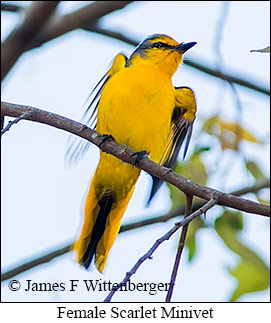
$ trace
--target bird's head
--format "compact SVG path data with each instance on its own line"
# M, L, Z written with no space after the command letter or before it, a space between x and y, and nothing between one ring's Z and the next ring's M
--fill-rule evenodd
M137 46L135 50L131 55L127 62L127 66L143 63L143 64L154 65L158 65L168 73L168 74L173 75L175 72L178 66L183 60L183 55L185 52L196 44L196 42L179 43L172 38L166 35L162 34L155 34L150 36L144 40Z

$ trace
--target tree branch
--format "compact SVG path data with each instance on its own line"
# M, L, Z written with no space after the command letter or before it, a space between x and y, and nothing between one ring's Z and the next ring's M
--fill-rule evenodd
M112 289L108 296L105 298L104 302L110 302L112 298L116 292L118 290L128 282L133 274L135 274L138 269L146 259L151 259L153 254L158 247L165 241L169 239L172 235L182 227L186 225L192 221L194 219L202 214L206 213L209 209L215 205L218 199L214 196L202 207L181 221L175 223L174 227L170 229L167 233L162 236L161 238L157 239L153 246L141 257L129 272L127 272L125 277L122 281L122 282L118 284L118 288Z
M31 42L25 50L29 50L41 46L46 42L77 28L81 28L87 31L93 32L119 40L134 46L135 46L140 42L117 32L101 28L97 26L97 22L100 18L109 13L122 8L134 1L97 1L70 14L61 17L48 25L42 34L33 42ZM183 63L189 66L214 77L220 78L229 82L234 83L269 96L270 96L270 89L259 84L253 83L247 80L250 78L242 79L232 75L223 73L216 69L201 64L200 61L186 59ZM4 5L1 5L2 10L8 10L9 8ZM10 8L11 11L16 11L20 9L15 6L14 8Z
M246 77L246 79L243 79L230 74L222 73L219 69L215 69L202 64L199 62L203 60L195 60L185 59L183 63L186 65L198 70L209 75L226 81L230 83L234 83L241 86L245 87L263 94L270 96L270 91L269 87L263 87L262 85L250 82L249 79L254 79L251 77ZM122 41L131 45L136 46L139 42L124 35L120 33L98 27L95 23L95 25L90 25L83 28L89 31L98 33L102 35L106 36Z
M45 255L41 257L34 257L34 259L7 271L2 274L1 275L1 281L4 281L9 279L17 275L33 268L37 266L48 262L54 259L55 258L60 256L70 251L73 245L74 244L69 244Z
M1 130L1 137L5 132L9 131L12 126L13 125L24 119L26 119L34 112L30 111L28 111L24 113L20 116L16 118L12 121L9 121L9 122L5 128Z
M12 67L23 53L30 42L34 39L53 13L59 1L34 1L29 7L26 11L25 17L20 25L14 29L6 39L2 42L1 47L1 81L3 80Z
M266 188L270 188L270 180L264 178L259 180L253 185L237 190L233 191L232 194L237 196L244 195L250 193L256 193L260 190Z
M48 262L57 257L65 254L72 250L73 244L70 243L62 247L51 252L46 252L43 256L39 256L33 257L33 260L28 261L20 265L8 270L1 275L1 281L4 281L33 268L40 265ZM153 217L121 226L120 233L139 228L149 225L168 221L168 220L181 215L186 211L183 205L177 208L170 211L166 214L161 216ZM252 193L256 193L260 190L266 188L270 188L270 184L269 180L264 180L256 183L255 185L247 187L231 193L233 195L239 196L243 194ZM198 209L205 205L205 201L193 203L192 212L194 212Z
M133 165L135 160L135 152L128 148L120 145L112 140L103 141L103 137L95 131L82 124L56 114L52 113L32 107L19 105L5 102L1 102L1 113L8 116L17 117L28 111L33 111L33 113L27 120L43 123L72 133L89 141L99 147L101 145L100 149L105 152L113 155L122 161ZM208 200L214 195L218 196L218 200L217 204L233 208L242 211L270 217L270 208L269 206L231 195L193 182L176 173L170 169L156 163L147 158L142 158L139 163L139 167L146 172L163 180L175 186L186 194L189 195L194 195L206 200Z
M29 50L38 47L49 41L54 39L67 33L73 30L78 29L90 24L94 24L97 20L103 17L108 14L125 7L133 1L95 1L86 6L79 9L69 14L60 17L55 19L51 23L47 25L37 39L26 49Z
M188 224L189 226L188 222L187 224L183 226L179 243L176 256L174 265L170 281L169 289L166 298L166 302L170 302L175 284L176 279L180 261L185 244L185 242L188 230ZM185 217L183 218L187 218L191 213L192 208L193 196L187 194L186 198L186 202Z
M23 10L24 8L20 6L12 4L4 3L1 1L1 11L16 12Z

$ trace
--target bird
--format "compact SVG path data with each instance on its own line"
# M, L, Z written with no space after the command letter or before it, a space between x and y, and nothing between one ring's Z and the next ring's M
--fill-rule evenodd
M184 153L185 158L188 147L196 114L196 104L195 95L192 89L188 87L174 87L171 80L178 67L183 61L183 54L197 43L195 42L178 42L168 35L162 34L154 34L149 36L140 43L128 58L122 53L117 54L111 66L91 92L94 97L85 112L85 117L91 112L87 122L93 126L105 139L112 138L118 143L135 151L137 155L135 165L124 163L115 157L100 150L99 162L90 184L85 204L83 224L79 235L74 245L74 251L79 264L88 269L93 260L99 272L103 272L110 250L118 234L124 213L131 198L140 173L140 168L136 165L141 158L147 154L149 158L155 162L170 168L174 166L182 144L186 138ZM148 205L160 187L163 181L155 177L151 177L153 183L148 202ZM76 147L72 153L73 157L86 149Z

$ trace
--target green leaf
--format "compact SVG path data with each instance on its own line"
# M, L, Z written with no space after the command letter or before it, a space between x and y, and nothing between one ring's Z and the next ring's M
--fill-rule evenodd
M266 47L261 49L255 50L250 50L250 52L255 52L266 53L270 53L270 46L268 46Z
M246 167L247 169L256 180L262 179L265 178L265 177L259 167L256 162L249 160L251 161L246 161Z
M270 283L270 273L268 268L263 268L256 263L253 263L242 259L240 263L233 269L229 269L229 271L238 281L238 285L232 294L229 301L234 302L243 295L247 293L265 290L269 287Z
M222 150L229 149L233 150L238 151L240 142L245 140L253 143L260 144L263 142L256 138L252 133L235 122L227 122L222 119L218 114L204 121L202 128L202 130L206 132L210 135L216 136L220 143Z
M265 175L262 172L258 165L255 161L249 160L248 162L247 160L245 164L247 169L254 178L258 181L263 180L261 179L266 179ZM259 203L265 204L267 205L271 204L269 203L271 202L265 199L262 199L259 192L256 192L255 195Z
M243 219L242 212L238 211L234 212L233 211L225 210L223 213L224 218L225 216L225 221L227 221L227 225L235 232L239 232L239 231L243 230Z
M218 131L219 131L218 127L217 126L217 122L218 124L219 117L218 115L214 115L214 116L210 118L205 120L202 127L202 130L206 132L210 135L212 135Z
M199 155L204 152L209 151L210 151L212 147L210 146L204 146L196 145L196 147L195 148L192 156L199 154L197 155Z
M270 205L270 200L265 199L261 198L259 194L257 192L255 195L259 203L267 205Z
M270 285L269 274L270 276L270 270L263 260L252 250L240 241L238 234L243 227L241 211L232 211L226 210L215 222L215 228L220 237L230 250L237 254L241 259L236 267L228 270L238 281L238 286L233 292L230 301L235 301L244 294L264 290Z

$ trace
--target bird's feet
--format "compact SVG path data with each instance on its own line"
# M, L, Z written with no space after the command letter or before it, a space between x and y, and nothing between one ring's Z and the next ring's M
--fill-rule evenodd
M115 140L112 135L108 134L103 134L99 136L102 138L102 139L98 146L99 146L100 149L101 147L101 145L106 141L109 139L114 140L115 142Z
M133 164L133 166L135 166L139 165L140 160L145 157L148 157L149 155L147 151L143 150L139 152L137 152L132 154L131 157L136 156L135 160Z

